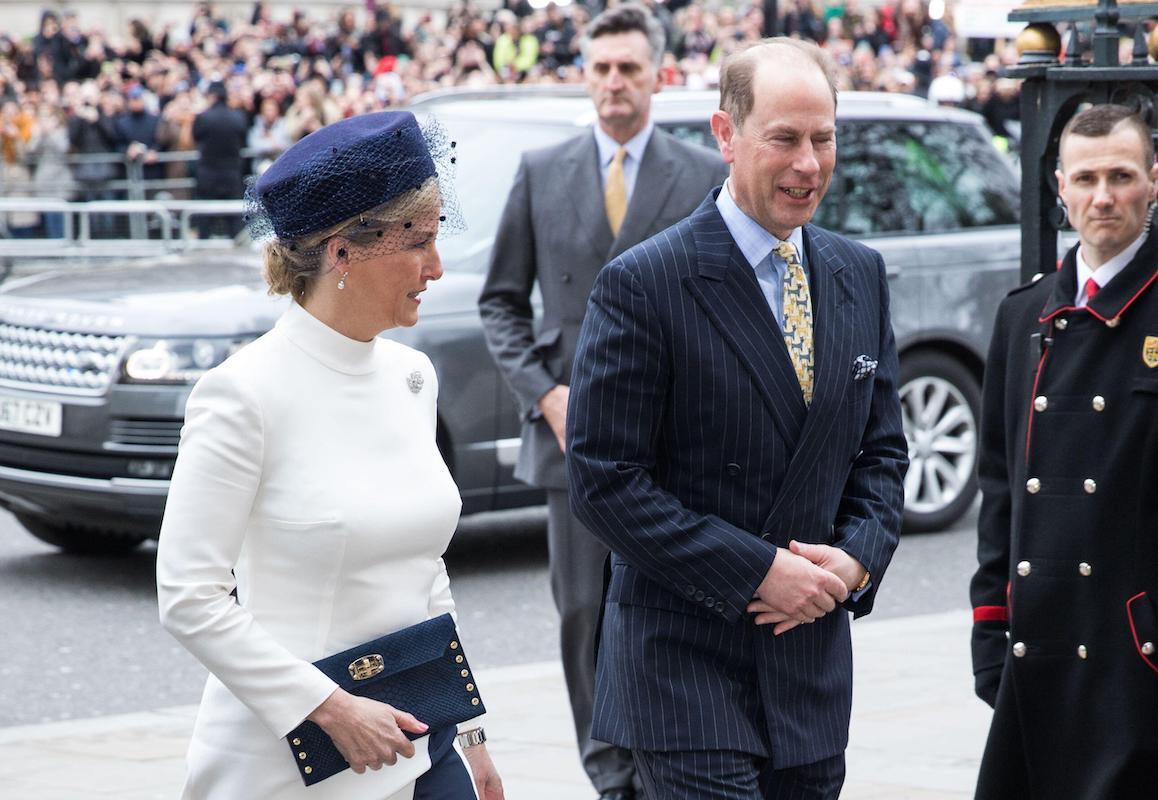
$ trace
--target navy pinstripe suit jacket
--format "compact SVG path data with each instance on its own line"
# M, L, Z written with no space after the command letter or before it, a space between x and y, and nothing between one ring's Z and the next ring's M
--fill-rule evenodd
M814 307L815 385L812 407L806 407L777 322L715 205L716 189L693 215L623 254L601 270L590 298L572 376L568 422L568 470L573 511L614 551L598 664L594 738L633 748L659 750L729 749L769 756L777 769L813 762L842 752L847 745L852 675L848 610L867 614L898 540L907 454L897 391L898 360L888 310L888 291L882 258L869 248L809 225L803 231ZM819 620L774 638L771 625L756 627L745 610L780 547L792 540L833 544L855 556L874 576L869 591ZM854 380L854 360L863 354L879 363L874 376Z

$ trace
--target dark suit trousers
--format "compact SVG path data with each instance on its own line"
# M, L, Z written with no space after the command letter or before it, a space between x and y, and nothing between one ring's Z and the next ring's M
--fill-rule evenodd
M815 763L774 771L769 760L747 753L732 751L633 751L646 798L650 800L837 800L845 779L845 757L843 753Z
M458 752L454 747L456 728L452 727L431 734L429 745L431 769L419 777L415 784L414 800L473 800L476 796L472 779Z
M594 700L595 666L595 642L603 594L604 568L609 549L571 514L568 493L564 490L548 490L548 536L552 593L561 619L561 646L563 667L583 766L596 790L600 792L633 786L635 768L630 751L590 739Z

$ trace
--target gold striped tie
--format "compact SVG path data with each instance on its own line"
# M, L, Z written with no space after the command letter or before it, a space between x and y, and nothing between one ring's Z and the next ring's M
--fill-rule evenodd
M811 297L807 280L794 245L786 241L778 244L776 252L787 264L783 289L783 333L788 352L798 379L806 405L810 405L813 397L813 329Z
M626 190L623 166L626 153L625 148L620 147L615 154L609 166L605 189L605 208L608 220L613 236L618 236L627 208Z

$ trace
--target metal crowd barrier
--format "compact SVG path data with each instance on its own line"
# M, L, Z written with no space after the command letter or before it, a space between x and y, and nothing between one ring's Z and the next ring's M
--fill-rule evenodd
M244 203L240 200L114 200L80 202L30 197L0 198L0 236L8 236L5 222L7 213L19 212L63 214L62 238L0 238L0 258L40 259L155 256L193 251L230 249L235 246L232 239L200 239L195 234L195 220L199 217L242 215ZM136 235L140 231L132 231L129 237L98 238L93 235L93 221L96 216L109 217L125 216L143 221L145 235ZM149 238L148 230L157 230L157 238Z

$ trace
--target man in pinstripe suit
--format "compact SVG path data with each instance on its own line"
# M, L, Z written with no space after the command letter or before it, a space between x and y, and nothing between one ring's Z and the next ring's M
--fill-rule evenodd
M898 362L889 316L885 270L879 253L808 224L829 183L836 161L835 87L832 63L812 44L776 38L734 55L721 71L721 106L711 123L731 176L690 217L615 258L597 277L580 336L567 417L569 479L573 511L614 552L599 659L593 736L631 749L645 789L654 800L753 800L757 798L836 798L843 783L853 683L849 617L868 613L898 540L907 454L896 387Z

